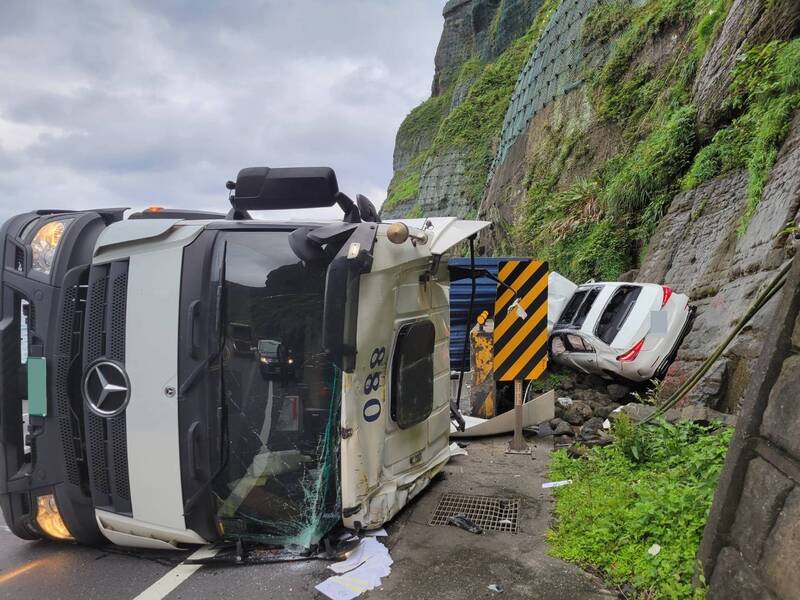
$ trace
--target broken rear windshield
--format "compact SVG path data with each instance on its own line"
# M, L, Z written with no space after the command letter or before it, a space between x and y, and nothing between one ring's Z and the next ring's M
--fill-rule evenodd
M595 330L595 335L604 342L610 345L626 321L642 289L640 286L632 285L627 286L622 286L615 291L602 313Z
M214 483L219 517L227 537L238 537L266 543L312 546L339 520L337 421L340 389L339 375L323 351L321 340L326 264L302 263L290 249L287 232L225 233L224 344L221 363L223 396L226 407L226 464Z
M579 289L572 297L560 317L557 325L562 326L570 326L576 328L580 328L583 324L597 297L602 289L599 286L586 289Z

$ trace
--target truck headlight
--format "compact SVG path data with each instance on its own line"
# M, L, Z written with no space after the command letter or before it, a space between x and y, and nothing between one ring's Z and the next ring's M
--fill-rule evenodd
M33 270L49 275L53 265L56 251L66 228L70 220L55 220L47 223L40 228L36 233L31 243L32 255L32 266Z
M74 539L61 516L53 494L48 494L37 497L37 505L36 522L40 530L49 537L59 540L72 540Z

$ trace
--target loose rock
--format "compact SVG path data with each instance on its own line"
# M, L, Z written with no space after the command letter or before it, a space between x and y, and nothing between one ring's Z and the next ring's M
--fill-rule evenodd
M563 419L572 425L580 425L592 417L592 408L587 404L576 400L570 407L564 410Z
M559 419L553 419L558 422L556 424L553 428L553 434L557 436L566 435L573 436L574 432L569 424L563 420Z
M619 384L609 384L607 387L607 391L611 398L615 400L621 400L625 398L630 392L630 388L627 386Z

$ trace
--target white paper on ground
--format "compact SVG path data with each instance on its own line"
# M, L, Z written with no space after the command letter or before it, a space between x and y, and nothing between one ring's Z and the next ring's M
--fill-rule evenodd
M385 528L380 528L382 529L372 530L364 532L364 535L370 537L387 537L388 533L386 532Z
M387 548L379 541L373 537L368 537L361 540L361 542L355 549L351 551L346 560L331 564L328 568L337 573L344 573L353 569L370 560L378 560L389 565L393 564Z
M514 411L513 409L488 420L471 417L464 417L466 425L465 432L456 431L455 426L451 425L451 437L455 438L485 436L511 432L514 428ZM523 428L539 424L554 418L555 414L555 392L552 390L531 400L523 405Z
M559 487L571 484L573 480L569 479L570 480L564 480L552 482L543 483L541 487L545 489Z
M648 550L648 554L652 555L650 556L655 556L660 553L661 549L661 548L660 544L654 543Z
M362 539L360 544L352 551L346 560L329 565L330 569L339 574L331 577L314 587L332 600L351 600L381 584L381 578L389 575L393 562L386 547L374 537L367 537Z
M338 577L331 577L314 587L317 590L332 600L351 600L358 597L363 592L354 590L348 588L345 583L337 581Z

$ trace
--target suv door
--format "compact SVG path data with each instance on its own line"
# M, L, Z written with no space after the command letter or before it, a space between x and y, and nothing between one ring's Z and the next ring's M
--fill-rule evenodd
M576 368L587 373L596 373L598 369L597 364L597 357L595 347L583 336L576 332L570 332L562 336L567 351L564 355L565 359Z

